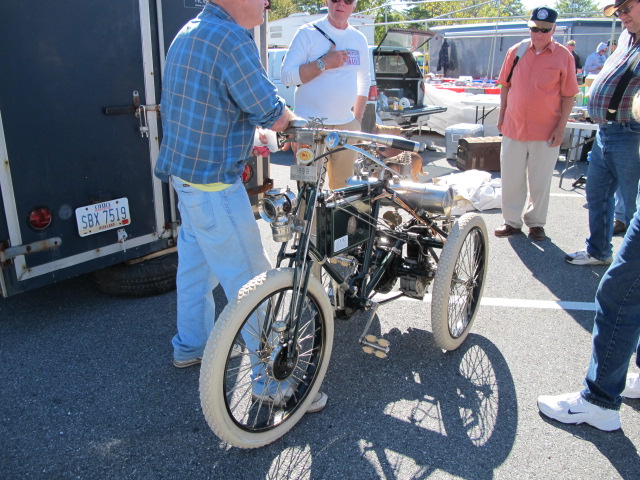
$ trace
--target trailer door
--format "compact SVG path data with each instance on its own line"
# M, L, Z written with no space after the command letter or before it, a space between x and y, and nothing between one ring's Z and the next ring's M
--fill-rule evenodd
M84 0L58 0L54 2L2 2L0 9L0 137L2 208L0 212L0 241L3 264L2 289L6 295L89 271L165 248L172 244L168 188L152 176L159 147L159 59L165 55L158 50L156 8L159 3L152 0L127 0L92 2ZM189 18L195 16L193 9L188 9Z

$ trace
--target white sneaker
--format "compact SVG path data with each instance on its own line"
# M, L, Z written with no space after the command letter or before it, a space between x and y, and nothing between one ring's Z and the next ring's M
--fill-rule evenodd
M185 368L200 364L202 360L200 357L188 360L181 361L183 360L181 360L173 359L173 365L177 368Z
M289 399L293 394L293 388L289 385L285 390L280 389L274 394L258 394L252 393L252 397L254 401L273 405L277 407L283 406Z
M201 364L202 358L198 356L198 358L183 361L174 359L172 364L177 368L185 368L196 365ZM243 348L238 344L234 344L230 355L230 359L235 358L243 354Z
M306 413L315 413L321 411L326 405L328 399L328 395L322 392L318 392L314 400L311 404Z
M612 256L604 260L600 260L593 257L584 250L565 255L565 260L569 263L575 265L608 265L612 263Z
M548 417L563 423L570 424L577 424L586 423L599 429L605 431L612 431L621 428L621 423L619 411L603 408L588 402L577 392L555 396L540 395L537 402L540 412Z
M626 384L624 391L621 394L622 397L635 399L640 398L640 374L634 373L627 373Z
M280 390L273 395L265 394L260 395L253 393L252 397L254 401L262 403L269 404L279 407L283 406L293 394L293 388L289 386L284 390ZM314 400L308 408L306 413L313 413L321 411L326 405L328 399L328 395L322 392L318 392Z
M232 347L232 350L229 357L231 359L237 358L243 354L243 350L242 346L236 343L234 343Z

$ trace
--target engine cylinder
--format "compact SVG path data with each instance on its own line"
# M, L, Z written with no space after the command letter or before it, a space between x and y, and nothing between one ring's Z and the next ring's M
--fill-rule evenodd
M431 213L449 215L453 204L453 192L450 186L439 186L428 183L419 183L407 181L400 181L389 185L390 189L402 196L412 208L417 209L421 208Z

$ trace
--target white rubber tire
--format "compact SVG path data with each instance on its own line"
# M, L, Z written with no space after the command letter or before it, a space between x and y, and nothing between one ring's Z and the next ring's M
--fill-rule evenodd
M431 312L432 329L437 347L449 351L457 349L465 340L472 326L479 307L485 282L488 262L488 237L486 225L482 217L474 213L467 213L460 217L454 225L446 241L438 262L433 286ZM471 308L471 312L466 316L464 329L458 336L453 336L450 330L451 312L450 305L453 277L457 267L460 268L466 266L459 263L470 259L461 258L461 252L471 232L476 232L480 235L476 237L480 244L482 258L477 261L481 269L480 278L476 279L479 283L478 295Z
M275 292L292 286L294 270L289 268L282 268L268 271L255 277L240 290L237 298L229 303L215 324L206 346L202 361L200 376L200 399L204 415L209 426L220 439L233 446L249 449L264 446L280 438L296 425L303 416L319 390L327 370L332 350L334 331L334 324L331 304L319 281L313 277L310 278L307 295L313 298L324 318L324 338L320 362L309 392L302 402L290 416L279 425L266 431L254 432L241 428L230 415L227 409L224 387L227 357L236 336L246 319L263 300Z

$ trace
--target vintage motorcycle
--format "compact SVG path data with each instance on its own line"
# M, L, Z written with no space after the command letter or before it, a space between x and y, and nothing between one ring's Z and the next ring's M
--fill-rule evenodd
M422 300L432 284L431 325L436 344L443 350L456 350L468 335L481 300L487 270L488 242L486 225L479 215L467 213L456 220L449 215L453 201L451 188L402 180L410 171L410 153L390 166L380 160L379 150L384 146L410 151L424 151L425 145L401 137L324 129L320 123L299 122L286 132L297 142L296 165L291 166L291 179L298 181L299 193L281 188L269 190L260 204L261 217L270 224L274 241L282 243L275 268L252 279L227 306L215 324L203 356L200 377L200 400L209 427L225 442L241 448L261 447L281 437L301 419L319 392L332 352L335 318L361 317L365 325L359 341L365 352L384 358L389 350L389 341L368 333L378 306L402 296ZM322 189L327 155L339 148L355 149L360 156L346 187L332 191Z

